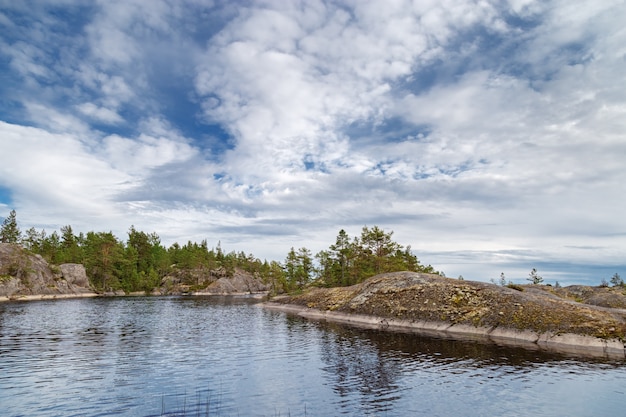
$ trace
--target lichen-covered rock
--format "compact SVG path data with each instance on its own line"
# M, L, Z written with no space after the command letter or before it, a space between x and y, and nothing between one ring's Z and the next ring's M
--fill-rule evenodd
M601 286L597 287L580 285L574 285L565 287L553 289L549 287L541 286L542 289L551 291L563 298L570 299L578 302L602 307L626 309L626 288L621 286L613 287L605 287Z
M409 272L398 272L375 276L352 287L342 288L310 289L300 295L280 298L277 302L304 306L315 309L414 322L438 322L450 325L465 325L477 327L508 329L554 334L569 333L609 339L626 340L626 310L612 309L583 304L542 289L537 285L520 286L523 291L481 282L463 281L432 275Z

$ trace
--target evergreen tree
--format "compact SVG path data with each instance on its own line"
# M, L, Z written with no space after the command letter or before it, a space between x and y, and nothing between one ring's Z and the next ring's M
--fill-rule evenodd
M618 273L616 273L611 277L610 281L613 286L624 286L624 282Z
M74 234L71 226L69 225L61 227L61 237L60 248L61 252L59 256L59 262L64 263L78 263L82 262L82 256L81 249L77 238Z
M405 270L416 272L419 272L421 266L419 261L417 257L412 252L409 244L402 253L403 265Z
M536 268L533 268L529 274L529 278L526 279L531 282L533 284L540 284L543 282L543 278L539 275L538 274Z
M331 252L323 250L314 255L319 265L318 275L317 277L320 282L324 285L328 287L336 286L342 284L337 278L341 279L341 273L335 273L334 269L336 264L335 260L331 257Z
M502 272L500 275L500 279L499 283L501 286L505 286L506 284L506 278L504 273Z
M49 262L55 264L59 264L61 260L60 252L61 250L60 235L54 230L50 235L44 236L41 247L41 255Z
M85 241L85 254L84 265L94 285L102 290L116 290L121 288L122 281L119 279L124 277L124 272L128 272L128 265L124 257L125 253L124 246L111 232L103 233L88 232Z
M16 218L16 214L15 210L11 210L8 216L4 220L2 225L0 229L0 242L5 243L20 243L21 236L21 232L18 226Z
M285 264L284 269L286 281L289 290L296 288L297 277L298 259L295 249L291 247L290 251L289 251L285 260Z
M391 257L396 251L401 249L402 247L392 240L393 232L386 233L381 229L375 226L371 230L366 227L363 227L361 235L361 241L363 248L363 253L366 254L367 261L368 273L372 275L388 272Z
M45 231L38 232L34 227L32 227L26 231L25 236L22 242L25 248L37 254L41 254L42 250L42 246L45 236Z
M350 266L350 261L352 260L353 248L352 248L349 236L344 229L341 229L338 234L335 244L330 246L331 253L332 253L335 260L338 265L339 273L339 278L337 281L342 285L347 285L347 271Z
M149 243L151 246L151 257L152 261L151 268L153 270L153 274L152 278L158 282L154 285L156 286L161 277L165 275L169 269L171 264L168 251L165 248L161 243L160 237L155 233L151 233L149 236ZM157 274L155 279L154 274ZM150 274L150 270L147 272Z
M269 264L268 275L268 279L271 285L272 291L275 294L287 292L289 290L286 278L285 272L282 266L279 262L275 261L271 261Z
M313 262L312 255L309 249L303 247L298 250L297 256L298 264L296 281L299 288L303 288L308 285L312 277L313 273Z
M148 242L148 237L146 233L138 231L135 228L132 224L128 232L128 238L126 244L127 248L132 248L134 251L132 255L136 264L136 269L138 272L143 271L143 272L147 271L150 265L150 252L151 246Z
M393 231L388 233L374 225L373 228L364 227L360 237L355 237L352 241L343 228L339 233L334 244L330 246L328 251L321 251L316 255L319 265L318 278L325 286L346 286L356 284L376 274L397 271L409 271L439 274L431 265L425 266L421 265L418 259L411 251L411 246L404 247L392 240Z

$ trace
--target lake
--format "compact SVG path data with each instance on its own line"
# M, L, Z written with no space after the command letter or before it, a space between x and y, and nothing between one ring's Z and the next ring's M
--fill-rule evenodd
M226 297L125 297L0 303L0 415L5 416L274 416L585 416L622 415L626 401L626 362L576 358L464 341L456 341L360 329L322 322L314 322L259 307L254 299Z

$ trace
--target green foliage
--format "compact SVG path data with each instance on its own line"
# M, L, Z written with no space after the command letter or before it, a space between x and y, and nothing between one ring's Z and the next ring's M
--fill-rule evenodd
M56 264L61 263L62 254L60 253L61 249L61 243L60 238L57 232L55 230L51 235L47 236L45 235L45 231L41 231L44 236L41 246L41 250L40 254L50 262Z
M90 276L92 283L97 288L104 291L115 290L129 287L121 282L120 278L129 271L128 266L129 260L124 256L125 252L123 244L110 232L88 232L86 238L86 242L84 263L88 276ZM125 277L131 279L134 277Z
M326 250L321 251L316 255L319 265L317 272L317 283L330 287L352 285L378 274L397 271L409 271L439 274L431 265L425 266L420 264L416 256L412 254L410 246L404 247L392 239L393 231L388 233L376 226L370 228L366 226L362 228L360 237L350 238L343 228L339 232L335 242ZM287 266L287 274L291 271ZM287 265L290 258L288 255Z
M616 287L620 287L624 286L624 282L623 280L618 273L616 273L611 277L610 282L611 284Z
M71 226L69 225L61 227L60 253L58 257L59 263L80 263L83 258L82 250L79 244L79 237L75 236Z
M262 261L244 251L224 253L219 241L216 248L209 249L206 239L199 243L189 241L183 246L176 243L165 249L156 233L149 234L130 227L126 243L109 232L91 232L76 235L70 225L61 227L60 234L55 231L48 235L45 230L38 231L31 227L22 239L17 225L15 212L13 210L3 223L2 237L14 241L21 241L22 245L33 253L40 254L51 264L72 263L83 263L92 285L102 291L122 290L126 292L143 291L148 292L160 285L165 276L176 271L184 284L200 288L204 283L204 277L233 276L237 269L246 271L270 286L273 293L298 291L313 283L323 286L346 286L358 283L375 274L404 270L428 273L439 273L430 265L422 266L416 256L412 254L410 246L405 247L392 240L393 232L386 232L376 226L371 228L363 227L360 236L352 238L342 229L332 245L314 256L309 249L302 247L297 250L292 247L283 264L276 261Z
M302 289L309 284L312 278L314 270L313 265L313 260L311 252L306 248L301 248L297 251L292 247L286 257L284 269L287 286L287 290L291 291L297 289Z
M42 245L45 237L45 231L39 232L33 227L27 230L23 239L22 240L22 245L27 249L35 253L41 253L42 249Z
M137 274L141 275L142 281L139 285L140 289L145 289L147 283L155 281L157 286L159 279L155 278L154 275L164 274L167 272L170 264L170 257L167 251L161 244L159 236L155 233L148 234L138 231L132 225L128 232L127 249L129 258L134 264Z
M81 233L76 236L71 226L67 225L60 228L61 235L55 231L47 236L45 230L38 232L33 228L29 228L22 242L23 246L32 252L41 255L50 263L53 269L56 264L67 263L82 263L85 267L92 286L102 291L117 290L123 290L127 292L143 290L148 292L160 284L161 277L169 271L170 263L168 252L160 243L159 237L155 234L148 234L138 231L131 225L128 242L126 245L110 232L89 232L86 236Z
M289 291L289 288L286 275L282 265L276 261L272 261L269 263L265 260L263 267L261 276L264 282L270 284L272 294L277 294L287 292Z
M21 232L18 226L16 218L16 214L15 210L11 210L9 214L4 220L0 229L0 242L5 243L19 243L21 238Z

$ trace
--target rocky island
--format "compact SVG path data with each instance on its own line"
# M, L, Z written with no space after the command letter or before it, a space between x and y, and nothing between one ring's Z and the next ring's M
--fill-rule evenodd
M161 279L160 285L148 291L127 293L122 290L110 291L98 291L91 284L84 265L73 263L56 265L48 263L42 256L30 252L16 244L0 243L0 301L33 300L105 296L144 295L230 295L268 295L269 286L250 273L236 268L231 275L227 275L223 269L207 270L201 268L193 269L174 269Z
M306 318L339 322L383 330L410 332L453 338L459 338L577 354L625 359L624 342L626 331L626 299L622 288L607 288L579 286L562 288L540 285L508 286L446 278L438 275L409 272L396 272L375 276L351 287L328 288L311 288L299 295L275 297L264 306L297 314Z

